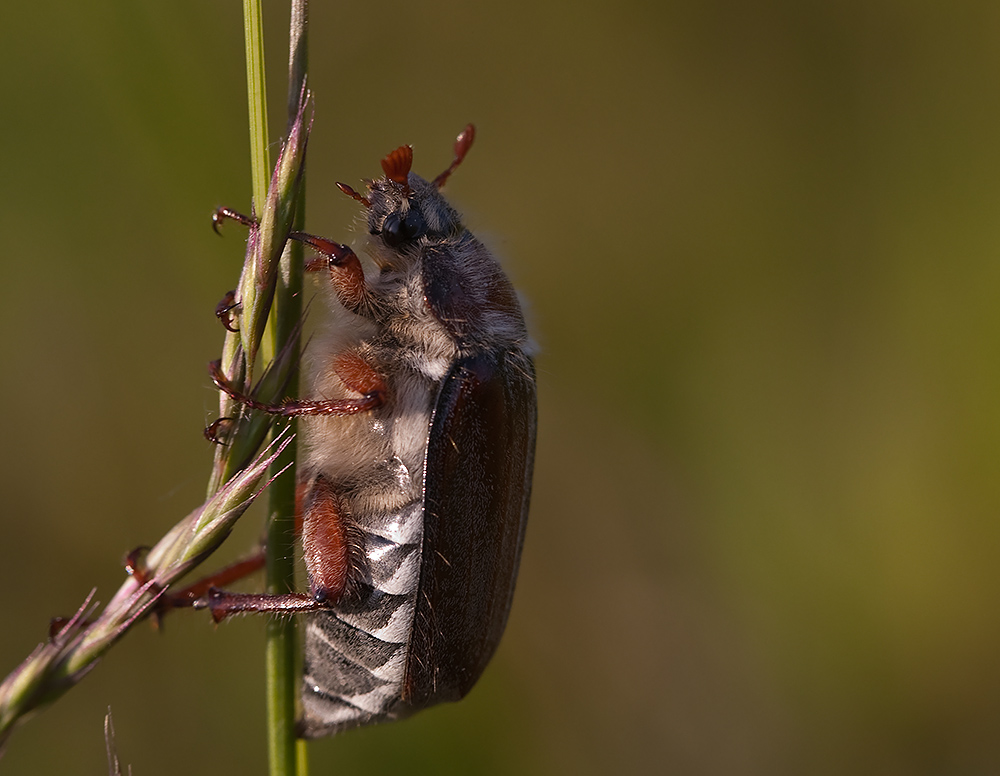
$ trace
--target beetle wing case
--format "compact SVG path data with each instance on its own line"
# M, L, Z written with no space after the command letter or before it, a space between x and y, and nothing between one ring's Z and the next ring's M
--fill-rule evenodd
M300 733L306 737L318 737L379 720L400 718L426 706L463 697L478 679L499 643L511 604L528 509L536 433L536 388L526 328L514 290L493 257L463 226L436 186L408 172L409 159L397 150L383 164L387 176L370 184L368 198L355 197L368 207L369 242L366 249L377 268L365 272L363 297L335 290L333 329L316 337L310 351L313 391L325 397L345 395L344 353L357 354L384 383L386 399L380 407L349 417L302 417L303 456L299 474L301 491L332 494L334 520L345 523L351 539L349 579L342 595L323 610L307 615ZM303 516L304 534L317 518L306 506ZM307 555L307 567L315 595L317 573ZM363 299L351 312L336 301Z
M373 565L373 576L385 589L368 588L364 605L310 615L306 631L302 734L313 738L382 719L397 719L437 702L460 700L475 684L499 644L512 600L526 522L535 442L536 414L534 375L530 360L502 356L499 364L484 355L459 362L443 384L428 437L423 499L399 515L399 525L422 523L422 542L378 543L378 550L392 549ZM393 579L419 554L420 570L409 642L397 641L385 629L394 615L409 608L406 594L393 594Z
M429 439L425 479L423 559L420 586L422 595L417 604L404 698L413 708L441 700L457 700L464 696L478 679L499 643L511 604L528 509L534 449L536 418L534 375L530 362L516 364L514 356L502 357L498 364L485 355L459 361L446 381L439 398Z

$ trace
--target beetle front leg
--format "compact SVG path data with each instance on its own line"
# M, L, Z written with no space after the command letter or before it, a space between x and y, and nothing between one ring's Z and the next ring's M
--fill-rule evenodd
M235 290L231 290L226 293L223 298L216 307L215 314L226 329L231 332L238 332L238 326L234 326L237 311L240 305L235 298Z
M318 271L328 269L338 298L345 308L358 314L372 317L375 305L367 285L359 259L350 247L312 234L296 231L289 234L288 238L307 245L320 254L320 258L310 259L305 266L306 271ZM218 227L226 220L234 220L250 228L257 228L258 220L226 207L220 207L213 214L213 229L219 234ZM231 325L224 316L233 308L233 300L229 300L229 307L217 313L228 329Z
M307 262L305 266L306 271L321 271L327 268L338 299L345 308L357 314L372 318L374 307L373 298L368 288L359 259L350 247L330 240L305 233L293 232L288 236L312 248L321 256Z

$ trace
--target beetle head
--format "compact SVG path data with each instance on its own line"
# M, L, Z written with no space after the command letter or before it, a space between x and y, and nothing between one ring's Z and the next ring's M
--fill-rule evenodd
M474 136L474 127L470 124L458 137L454 145L455 157L448 169L429 182L411 171L413 154L411 146L401 146L382 159L384 177L368 183L368 196L364 197L346 185L338 184L341 190L367 207L369 232L378 237L391 251L409 253L428 242L440 242L462 232L464 228L459 215L440 194L439 189L462 160L471 146Z

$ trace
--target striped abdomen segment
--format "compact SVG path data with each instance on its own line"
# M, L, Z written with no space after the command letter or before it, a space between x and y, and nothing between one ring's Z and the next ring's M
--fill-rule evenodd
M367 578L355 583L352 593L330 610L309 615L305 630L305 647L302 697L303 705L302 736L315 737L394 715L402 693L421 562L423 503L420 497L400 509L375 517L356 516L357 526L363 541Z

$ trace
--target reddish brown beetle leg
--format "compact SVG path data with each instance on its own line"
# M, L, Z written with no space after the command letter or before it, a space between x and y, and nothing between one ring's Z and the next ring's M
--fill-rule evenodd
M244 578L264 567L266 558L264 550L260 550L256 554L225 567L214 574L199 580L178 592L167 597L164 608L180 608L194 606L195 602L207 594L211 589L231 584Z
M145 555L149 551L150 547L142 545L134 549L127 554L124 561L124 566L126 573L136 579L139 585L144 585L148 580L145 566L140 561L140 557Z
M225 446L229 444L228 438L236 421L230 417L222 417L217 419L203 430L206 439L214 444Z
M252 612L256 613L295 614L325 609L339 601L346 590L351 562L351 543L348 523L339 497L334 487L324 477L318 477L312 483L300 483L297 499L303 534L303 555L309 576L312 595L292 593L274 595L232 593L217 589L214 584L226 584L222 574L190 587L183 593L191 596L191 604L196 608L209 608L214 620L219 622L231 614Z
M226 329L231 332L237 332L239 327L234 327L235 313L240 306L235 300L235 290L226 293L223 298L216 307L215 313Z
M331 483L325 477L317 477L308 487L301 501L303 558L309 575L310 587L315 600L328 604L336 603L342 596L347 585L350 562L350 545L348 527L341 500Z
M328 268L339 300L349 311L360 312L368 300L368 290L361 265L357 256L350 247L327 239L300 232L292 232L289 237L309 246L324 258L309 260L305 266L306 271L319 271Z
M170 609L191 607L210 590L221 585L228 585L246 577L264 567L265 563L265 553L263 548L251 556L236 562L176 592L162 596L156 603L156 612L158 619ZM145 566L139 558L150 550L147 546L140 546L130 552L125 558L125 571L141 585L148 584L149 576Z
M344 385L350 390L365 396L377 395L383 397L387 391L385 383L377 371L355 350L348 349L339 353L333 359L333 369Z
M199 599L193 603L195 609L209 608L214 622L220 622L228 616L237 613L260 613L293 614L315 611L327 608L327 604L319 602L306 594L291 593L280 595L231 593L211 588L205 597Z
M217 387L236 401L246 406L266 413L287 417L294 417L306 415L336 415L341 416L357 414L376 408L384 402L384 386L381 382L373 389L358 399L317 400L316 401L287 399L277 404L270 404L258 401L239 391L229 383L222 371L220 362L216 361L209 364L210 374Z
M218 227L227 219L237 221L245 226L252 227L257 226L256 219L249 217L227 207L219 207L213 214L212 219L214 231L219 234Z

